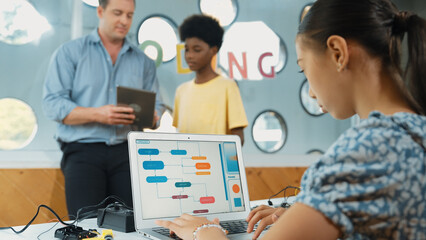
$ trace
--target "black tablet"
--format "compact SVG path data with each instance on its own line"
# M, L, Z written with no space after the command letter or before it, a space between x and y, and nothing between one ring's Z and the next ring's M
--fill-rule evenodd
M133 122L134 127L137 127L137 130L141 130L144 128L151 128L153 125L153 121L155 106L156 93L154 92L133 88L118 86L117 89L117 106L124 105L130 106L134 109L134 113L136 117L134 123Z

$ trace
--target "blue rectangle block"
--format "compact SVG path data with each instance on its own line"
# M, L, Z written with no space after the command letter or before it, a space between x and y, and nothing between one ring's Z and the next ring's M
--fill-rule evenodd
M187 155L187 151L185 150L179 150L175 149L177 150L171 150L171 154L174 155Z
M143 168L146 170L160 170L164 169L164 165L163 161L144 161L143 164Z
M234 198L234 203L235 207L241 207L242 205L242 203L241 198Z
M190 187L191 187L192 184L189 182L176 182L175 185L175 187L179 188Z
M146 179L147 182L150 183L163 183L167 182L167 177L163 176L148 176Z
M139 156L140 155L159 155L159 150L157 149L149 149L142 148L138 149Z

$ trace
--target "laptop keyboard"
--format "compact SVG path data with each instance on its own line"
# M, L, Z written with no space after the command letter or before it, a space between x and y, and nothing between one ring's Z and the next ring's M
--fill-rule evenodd
M232 234L245 233L247 230L248 223L244 220L239 220L235 221L226 221L220 222L220 225L229 232L228 233L228 234Z
M228 231L228 234L230 234L246 233L246 232L248 224L245 220L237 220L233 221L224 221L220 222L221 226ZM167 236L173 239L182 239L175 235L170 237L170 230L165 228L159 227L151 229L153 230L153 231L165 236ZM269 226L265 228L266 231L269 227ZM257 225L256 225L254 229L256 229Z
M170 230L162 227L157 227L152 229L153 231L160 234L171 238L174 239L180 240L182 238L180 238L176 235L172 235L170 234Z

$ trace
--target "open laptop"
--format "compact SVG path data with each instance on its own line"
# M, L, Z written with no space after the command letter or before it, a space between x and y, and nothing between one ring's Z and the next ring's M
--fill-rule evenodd
M246 233L245 219L250 212L249 199L245 170L242 159L240 138L235 135L166 134L162 133L130 132L128 137L135 223L136 231L150 239L178 239L169 237L168 230L159 227L153 222L157 219L172 220L184 213L206 217L210 220L216 217L220 219L222 225L226 228L229 220L239 220L240 227L232 226L230 230L237 230L241 233L227 235L231 239L251 239L251 234Z

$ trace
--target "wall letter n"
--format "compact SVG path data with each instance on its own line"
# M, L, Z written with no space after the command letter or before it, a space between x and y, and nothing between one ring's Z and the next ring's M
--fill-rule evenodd
M247 70L247 65L246 52L244 52L242 53L243 63L243 68L239 65L233 53L232 52L228 52L229 73L229 77L232 79L234 78L233 69L233 63L235 63L235 65L238 69L243 79L248 79Z

